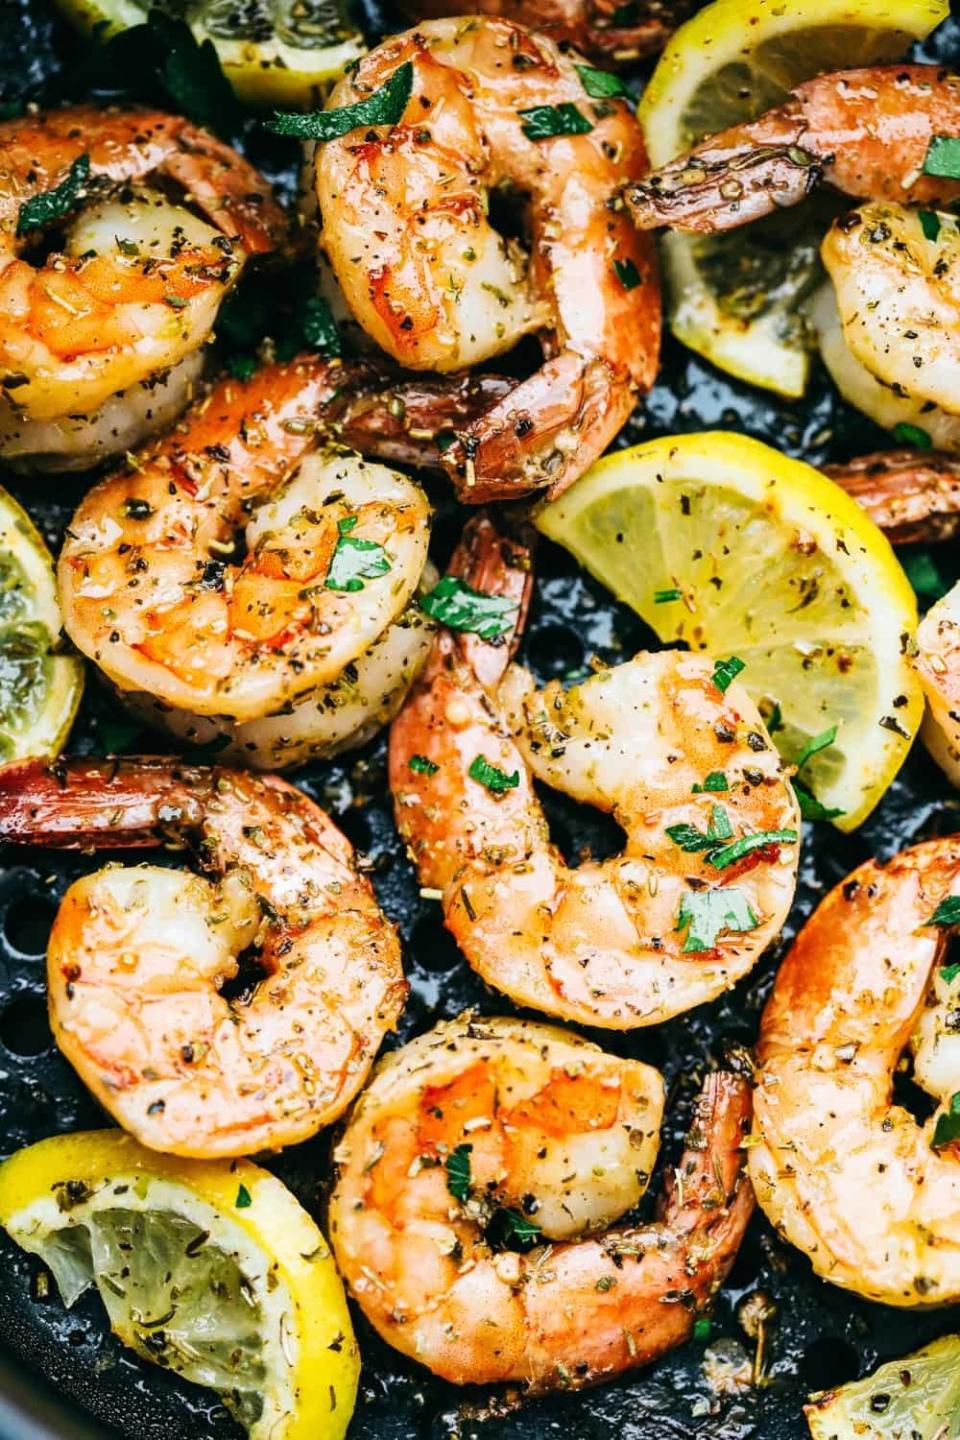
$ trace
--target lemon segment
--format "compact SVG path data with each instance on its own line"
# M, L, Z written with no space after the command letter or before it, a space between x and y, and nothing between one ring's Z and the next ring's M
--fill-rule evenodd
M6 492L0 489L0 763L31 757L56 755L65 743L82 694L84 671L80 658L54 653L61 636L61 617L57 597L52 558L41 535L24 509Z
M667 164L706 135L746 121L781 103L794 86L824 71L887 63L899 59L913 43L923 39L950 14L947 0L725 0L715 0L680 27L666 47L638 109L653 168ZM791 230L784 231L783 217L772 217L730 237L672 234L664 238L664 261L671 329L683 344L737 378L795 399L804 393L809 373L811 341L801 318L804 302L821 277L815 240L824 227L794 217ZM752 297L746 315L742 301L745 293Z
M177 1159L146 1150L121 1131L109 1130L53 1137L18 1152L0 1167L0 1223L19 1245L48 1264L68 1307L91 1285L96 1285L116 1335L139 1355L198 1383L213 1388L254 1440L342 1440L353 1411L360 1365L343 1290L330 1250L318 1228L280 1181L249 1161L206 1162Z
M363 37L338 0L191 0L185 4L171 4L169 0L159 0L159 8L187 21L198 43L209 39L239 100L257 107L306 108L321 105L333 83L343 75L346 66L366 52ZM104 39L121 30L143 23L158 0L55 0L66 17L88 35L98 26Z
M804 1410L812 1440L891 1440L898 1435L910 1440L945 1440L960 1433L960 1335L946 1335L907 1357L886 1363L869 1375L813 1398Z
M809 466L752 439L723 431L660 439L606 456L557 501L541 505L534 516L539 529L571 551L580 563L636 611L664 643L681 642L717 657L738 656L746 665L739 678L767 718L782 756L794 762L811 740L836 726L837 737L804 764L801 781L844 831L857 827L874 808L901 765L923 717L922 694L906 653L918 621L914 594L884 535L840 487Z

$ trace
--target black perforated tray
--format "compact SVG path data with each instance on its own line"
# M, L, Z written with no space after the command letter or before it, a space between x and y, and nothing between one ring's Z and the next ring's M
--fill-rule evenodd
M505 1416L484 1415L490 1396L458 1392L388 1350L357 1315L364 1365L352 1440L686 1440L799 1440L807 1434L800 1410L807 1391L853 1377L960 1324L960 1308L921 1315L863 1303L814 1279L805 1260L780 1242L759 1215L752 1224L717 1309L711 1341L736 1357L753 1351L735 1316L739 1301L759 1289L775 1304L762 1384L729 1396L716 1395L702 1375L703 1345L692 1344L637 1375L578 1396L558 1396ZM0 1402L0 1440L83 1440L119 1436L135 1440L226 1440L240 1432L210 1396L134 1360L106 1331L102 1311L89 1296L67 1313L56 1295L37 1300L38 1264L0 1237ZM43 955L48 927L62 891L92 863L79 855L0 850L0 1154L57 1132L105 1124L104 1117L52 1043L45 1017ZM385 745L382 738L357 755L302 771L296 780L335 815L347 835L370 860L380 901L402 932L412 993L394 1044L471 1004L487 1014L511 1009L472 975L438 922L438 907L423 901L394 829L385 782ZM884 437L840 404L821 378L803 405L790 406L731 382L668 342L660 381L624 441L674 431L721 427L746 431L818 464L884 445ZM536 596L522 656L543 680L577 671L591 653L615 662L652 640L639 621L575 568L565 553L544 543L538 557ZM960 802L918 747L876 814L856 835L844 838L823 824L808 833L788 939L825 890L866 857L887 855L918 839L958 828ZM675 1153L702 1069L719 1061L728 1044L750 1043L778 961L775 951L729 997L653 1031L592 1037L610 1049L644 1058L664 1070L669 1094L665 1155ZM0 102L25 92L55 72L68 41L55 27L49 0L0 0ZM91 753L150 745L91 681L72 746ZM555 837L570 858L587 845L595 856L612 852L618 842L609 823L547 793L544 798ZM22 500L55 546L82 488L78 481L20 481L0 476ZM328 1143L324 1136L270 1163L309 1209L321 1215ZM439 514L434 553L443 562L462 520L442 486L431 486ZM941 31L933 58L960 60L960 26L955 19ZM960 546L935 556L946 575L960 575Z

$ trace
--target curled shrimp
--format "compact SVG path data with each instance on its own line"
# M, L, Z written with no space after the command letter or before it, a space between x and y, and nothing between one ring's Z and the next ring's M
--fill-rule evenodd
M636 224L645 230L665 225L685 231L715 232L734 228L800 202L822 178L848 195L884 203L936 205L960 197L958 182L923 172L930 141L939 136L960 137L960 78L931 65L900 65L827 73L796 87L786 102L750 122L706 138L684 155L625 189L625 199Z
M324 416L336 412L337 396L351 375L341 367L314 357L262 369L247 382L223 380L160 443L87 493L69 527L57 570L65 628L78 648L96 662L121 691L145 694L176 710L249 722L277 713L337 678L383 634L413 599L424 568L429 534L429 506L419 486L395 472L337 448L311 454L325 433Z
M743 1176L743 1139L751 1111L747 1082L725 1072L707 1077L686 1150L666 1181L656 1221L616 1224L644 1194L656 1154L663 1099L662 1080L649 1066L611 1055L553 1026L518 1020L464 1017L438 1026L385 1059L354 1109L335 1153L337 1178L330 1209L330 1234L340 1269L367 1318L389 1343L454 1384L517 1381L534 1394L556 1387L575 1390L648 1363L689 1336L697 1313L708 1307L731 1265L754 1204ZM503 1246L511 1234L526 1244L525 1254Z
M330 104L343 107L381 88L403 63L413 66L413 92L399 125L356 130L319 148L316 175L324 249L353 316L380 347L407 369L448 372L475 365L510 350L525 334L541 333L546 357L542 367L458 435L443 459L462 499L470 502L516 495L549 485L554 493L577 478L615 436L657 371L661 305L652 250L619 207L618 190L647 167L639 126L624 100L590 101L572 58L548 41L502 19L434 20L380 45L335 89ZM488 216L489 197L497 191L525 195L531 253L499 235ZM550 129L557 114L566 117L565 134ZM534 139L538 122L548 138Z
M22 421L17 444L31 446L22 433L25 423L94 412L112 397L180 363L209 339L220 303L247 257L277 249L286 234L286 221L264 180L242 156L183 118L156 112L78 106L5 120L0 131L0 392ZM66 226L65 248L34 264L33 243L52 219ZM172 203L161 189L175 185L185 203Z
M626 7L609 0L473 0L464 8L458 8L458 13L477 13L496 16L518 23L607 63L626 64L658 52L693 7L678 0L642 0ZM450 13L449 0L421 0L405 4L404 9L413 19L442 18Z
M923 541L940 542L952 539L960 529L960 459L945 453L915 450L895 450L867 455L848 462L824 466L824 471L861 505L895 546Z
M515 1002L572 1021L614 1029L651 1025L716 997L747 973L780 930L794 895L799 851L799 812L784 771L754 703L736 681L720 692L710 659L681 651L641 654L564 692L556 682L539 693L525 669L507 666L509 647L441 629L429 661L390 730L390 779L397 821L424 886L439 891L446 925L474 970ZM613 815L627 836L621 856L570 868L551 844L533 778ZM451 569L483 590L509 596L521 608L530 579L529 556L483 520L470 527Z
M926 696L927 710L921 732L923 740L931 754L954 785L960 787L960 582L926 612L918 628L916 669Z
M379 909L368 880L356 870L351 846L328 817L305 795L276 778L182 765L167 759L127 761L60 760L50 769L38 762L6 767L0 775L0 837L6 841L63 847L148 847L190 841L211 878L152 866L108 867L73 883L61 903L47 947L50 1022L58 1045L99 1101L141 1142L157 1150L197 1157L231 1156L281 1148L307 1138L338 1116L362 1086L382 1038L399 1016L406 994L397 935ZM237 974L239 956L253 946L263 977L252 991L228 998L220 988Z
M960 1087L960 1058L950 1020L956 1013L960 980L940 965L946 932L934 915L947 897L960 895L960 839L955 836L916 845L883 864L868 861L827 896L804 927L781 966L761 1024L750 1173L759 1204L788 1241L805 1252L821 1277L876 1301L899 1306L941 1305L960 1300L960 1151L938 1134L938 1124ZM938 1100L937 1115L923 1125L893 1099L893 1083L902 1052L913 1044L915 1079Z

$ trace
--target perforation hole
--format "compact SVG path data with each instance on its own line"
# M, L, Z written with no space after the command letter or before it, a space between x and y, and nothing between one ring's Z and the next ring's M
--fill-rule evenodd
M9 1053L24 1057L36 1056L48 1049L52 1043L45 1003L40 995L21 995L12 1000L0 1015L0 1042Z
M8 945L19 954L30 957L42 957L45 953L50 931L56 912L56 905L47 898L35 895L28 895L12 903L3 917L3 934Z

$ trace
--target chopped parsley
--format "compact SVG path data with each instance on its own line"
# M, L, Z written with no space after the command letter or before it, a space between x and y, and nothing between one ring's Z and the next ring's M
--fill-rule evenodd
M662 589L654 592L654 603L659 604L668 603L682 598L682 590L678 588Z
M561 136L572 136L589 133L594 127L573 102L563 102L557 105L544 105L518 111L523 121L521 128L525 137L533 141L545 140Z
M922 168L922 173L938 177L952 179L960 179L960 138L938 134L932 138L928 146Z
M235 1205L236 1208L241 1209L250 1208L252 1204L252 1198L249 1191L245 1185L240 1184L238 1190Z
M948 984L952 984L960 973L960 963L951 963L951 964L941 967L939 973L944 982Z
M306 113L294 112L275 112L273 119L265 122L265 128L273 133L298 139L326 142L343 136L358 128L369 126L394 126L400 121L410 99L413 86L413 64L408 61L401 64L380 89L358 102L331 110L319 110Z
M730 787L725 773L721 771L713 771L706 776L702 785L695 783L692 788L692 793L717 792L728 792Z
M918 598L934 602L944 596L951 587L945 579L931 554L926 550L910 548L900 552L898 557L912 587Z
M921 427L905 422L898 422L893 428L891 432L893 439L902 444L910 445L922 450L929 450L933 448L932 438L928 432Z
M472 762L468 770L468 776L482 785L493 793L502 793L519 785L519 771L508 774L492 764L479 754Z
M806 786L794 778L793 787L799 806L802 818L810 821L834 819L846 813L841 809L824 806L812 793Z
M687 853L704 852L708 863L718 869L723 869L756 850L774 844L796 843L798 837L795 830L777 830L753 832L734 840L729 816L722 805L713 804L710 819L706 833L687 823L667 827L666 832L673 842Z
M712 1322L709 1317L701 1316L695 1320L692 1334L695 1342L706 1342L710 1338L712 1327Z
M584 65L576 64L575 68L587 95L595 99L604 99L624 97L628 94L627 88L621 79L612 73Z
M62 219L73 211L84 197L86 184L90 176L90 155L85 153L76 158L70 166L67 176L54 188L31 197L20 206L16 234L21 235Z
M936 212L921 210L918 215L924 237L929 241L936 242L942 228L940 219Z
M633 260L629 258L624 260L615 259L613 263L615 272L624 290L629 291L639 286L642 282L642 277ZM679 591L676 598L679 598Z
M950 895L940 901L927 924L942 927L947 927L960 924L960 895Z
M774 702L770 711L769 716L764 717L767 730L771 736L777 731L783 728L782 712L779 702Z
M727 813L723 806L715 804L711 808L711 813L707 831L703 832L690 824L682 823L666 827L666 833L679 848L688 853L714 850L733 836L733 830Z
M304 341L326 359L340 357L342 350L341 337L327 301L321 297L316 295L308 297L304 303L301 324Z
M471 1183L471 1163L470 1156L473 1147L468 1142L457 1146L446 1158L445 1165L447 1180L447 1188L450 1194L461 1203L467 1201Z
M451 629L478 634L483 639L489 641L497 639L511 631L518 609L518 604L506 597L477 591L464 581L452 576L444 576L429 593L421 598L420 607L431 617Z
M764 848L769 845L797 843L797 831L790 829L776 830L754 832L743 836L728 845L714 851L707 856L709 863L717 869L722 869L738 861L755 850Z
M951 1097L948 1111L939 1115L937 1119L932 1142L933 1149L938 1150L950 1144L960 1141L960 1092L955 1092Z
M715 662L713 672L713 683L724 694L731 683L745 668L745 663L736 655Z
M688 929L682 952L694 953L713 949L722 930L731 933L745 933L757 928L759 922L744 891L732 887L686 893L681 901L677 917L676 930Z
M503 1227L504 1239L508 1242L513 1242L520 1246L529 1246L537 1243L542 1235L541 1228L535 1223L516 1209L504 1209L497 1213Z
M429 776L435 774L440 768L436 763L421 755L415 753L408 762L410 771Z
M836 738L838 726L834 725L812 737L804 744L794 763L798 772L802 769L813 756L832 745Z
M350 533L358 523L358 516L351 516L340 520L338 524L339 537L330 564L325 583L327 589L353 593L364 589L364 581L387 574L392 567L384 547L377 542L354 538Z

